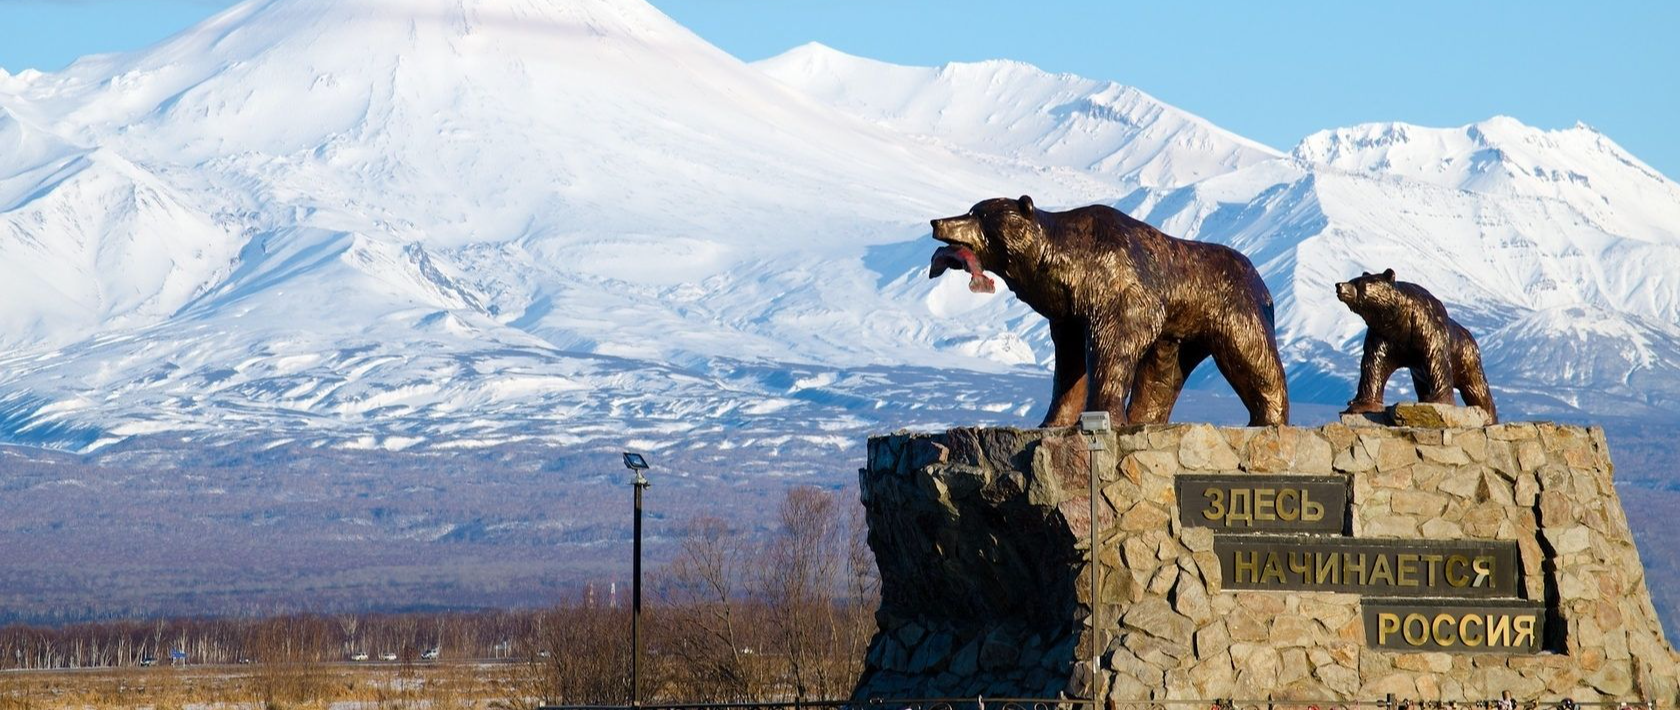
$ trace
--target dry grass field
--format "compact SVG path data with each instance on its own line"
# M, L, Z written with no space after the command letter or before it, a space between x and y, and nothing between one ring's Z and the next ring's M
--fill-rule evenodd
M336 663L275 666L208 666L177 668L105 669L30 672L0 671L0 710L116 709L187 710L393 710L516 709L534 706L529 666L515 663L363 664Z

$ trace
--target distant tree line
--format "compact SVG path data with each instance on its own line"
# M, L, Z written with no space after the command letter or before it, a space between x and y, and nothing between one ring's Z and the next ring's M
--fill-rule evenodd
M643 698L724 701L773 698L804 699L845 697L855 683L874 629L879 590L860 505L834 492L803 486L786 492L769 535L752 538L715 516L695 518L687 525L676 560L650 575L644 610ZM0 629L0 669L53 669L166 665L177 650L192 664L252 664L266 673L289 674L293 681L313 665L360 660L424 661L432 648L442 661L505 661L519 666L507 694L512 708L536 702L617 703L630 701L629 604L607 605L588 595L550 609L447 613L373 614L294 614L261 618L223 618L98 622L55 627L13 625Z

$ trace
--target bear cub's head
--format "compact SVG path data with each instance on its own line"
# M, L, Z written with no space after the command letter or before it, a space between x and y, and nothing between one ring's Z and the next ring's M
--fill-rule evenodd
M1023 253L1026 247L1040 238L1042 229L1036 218L1036 211L1030 196L1023 196L1018 199L996 198L979 202L963 215L932 220L932 237L948 245L938 249L933 256L930 277L936 278L949 269L960 269L971 274L970 291L990 293L996 289L992 280L981 272L1004 273L1012 258Z
M1403 305L1405 296L1396 284L1394 269L1388 269L1380 274L1363 273L1360 277L1336 284L1337 297L1354 312L1362 315L1379 312Z

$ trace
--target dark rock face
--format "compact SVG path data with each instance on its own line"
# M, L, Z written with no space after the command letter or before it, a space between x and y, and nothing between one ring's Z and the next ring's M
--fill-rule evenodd
M876 437L869 442L870 467L862 472L870 536L884 580L879 618L883 632L872 645L867 679L858 692L866 696L901 695L912 690L921 697L951 697L1008 692L1052 695L1064 689L1075 637L1076 571L1082 563L1073 529L1059 512L1067 485L1085 486L1084 444L1071 434L1045 431L954 429L939 436Z
M1470 332L1448 316L1444 305L1424 288L1414 283L1396 281L1392 268L1380 274L1368 274L1337 285L1337 297L1368 324L1358 388L1346 414L1382 412L1384 388L1391 375L1400 368L1409 368L1420 403L1453 405L1452 389L1457 388L1468 406L1484 409L1491 423L1497 423L1497 413L1483 369L1478 346Z
M1053 395L1044 426L1071 426L1081 411L1108 410L1117 422L1166 423L1189 373L1211 356L1249 410L1251 425L1286 425L1288 417L1287 386L1275 343L1272 295L1245 256L1225 246L1173 238L1112 208L1098 205L1062 212L1035 209L1030 197L989 199L974 206L967 214L933 221L933 238L947 244L934 253L930 275L936 277L952 268L971 274L970 290L990 292L992 286L981 270L999 274L1018 298L1049 320L1056 353Z
M1366 699L1383 696L1464 701L1494 698L1507 689L1520 699L1680 700L1680 663L1662 634L1612 479L1607 446L1600 431L1539 422L1484 427L1359 426L1220 428L1204 425L1135 426L1106 435L1095 461L1100 494L1096 524L1101 582L1095 634L1090 627L1088 456L1082 437L1071 430L958 429L936 434L897 434L872 438L860 483L882 581L880 625L855 697L1085 697L1092 682L1101 697L1126 701L1234 697L1261 699ZM1350 491L1346 536L1406 541L1493 541L1516 547L1520 572L1513 600L1546 607L1547 652L1536 655L1394 651L1369 646L1360 594L1227 589L1213 529L1183 524L1174 480L1181 474L1343 477ZM1086 661L1091 641L1104 651L1095 673Z

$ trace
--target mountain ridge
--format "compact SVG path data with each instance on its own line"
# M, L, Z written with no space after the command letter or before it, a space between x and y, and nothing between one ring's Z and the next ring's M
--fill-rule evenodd
M985 421L1028 420L1041 395L994 396L985 377L1043 378L1050 350L1042 320L1008 295L970 295L954 280L927 281L926 221L995 194L1032 193L1045 208L1111 203L1178 236L1228 243L1253 257L1279 300L1279 337L1298 396L1329 403L1351 386L1361 326L1330 294L1333 281L1390 264L1435 291L1487 342L1494 383L1530 414L1662 407L1675 395L1680 283L1676 233L1664 227L1679 188L1588 127L1545 132L1502 117L1451 129L1373 123L1315 133L1286 154L1243 138L1133 88L1005 61L904 68L809 44L751 66L726 55L639 0L570 3L252 0L144 51L87 58L59 72L0 81L0 140L33 146L0 159L0 195L31 196L0 214L0 410L0 440L81 450L170 431L217 439L248 433L348 447L371 437L417 447L541 439L566 447L690 435L701 448L728 450L728 428L787 432L778 414L798 405L814 429L851 436L874 428L947 423L965 405ZM951 368L952 392L921 391L893 369ZM554 434L552 412L613 422ZM592 401L591 392L613 392L633 407ZM363 39L355 51L335 47L347 32ZM1569 368L1558 352L1594 365Z

